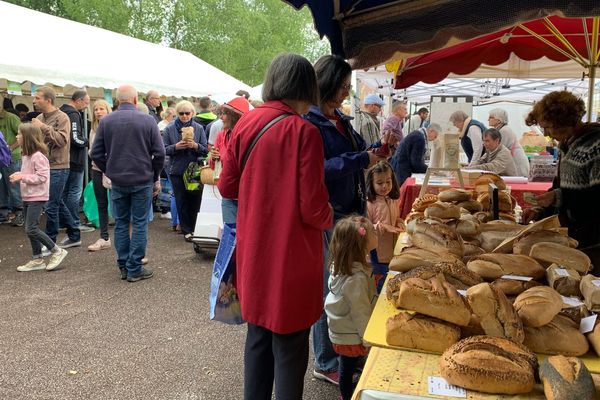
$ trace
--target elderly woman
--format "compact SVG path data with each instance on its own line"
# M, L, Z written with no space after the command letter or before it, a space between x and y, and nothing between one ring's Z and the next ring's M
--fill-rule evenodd
M490 127L498 130L501 134L501 144L510 150L510 151L515 163L517 176L523 176L527 177L529 174L529 161L515 134L508 125L508 114L504 109L496 108L489 111L488 123Z
M166 127L163 136L166 153L170 160L167 172L173 188L180 228L186 240L190 240L195 227L197 215L200 207L202 191L187 191L183 179L183 174L189 164L207 155L207 142L203 127L194 121L195 108L190 102L185 100L178 103L175 110L178 116L171 124ZM193 138L183 138L181 130L186 127L193 127Z
M320 316L323 308L322 287L323 272L322 231L332 227L332 214L324 181L323 148L318 129L301 117L317 99L318 90L314 69L305 58L294 54L281 54L273 60L267 71L263 88L264 105L250 112L239 120L233 132L218 183L218 188L224 197L239 200L236 239L237 284L243 318L248 322L244 361L244 400L271 400L274 379L276 399L302 400L304 377L308 362L309 328Z
M486 128L484 124L476 120L470 118L465 112L459 110L451 113L449 120L458 130L461 146L467 157L470 165L475 165L484 153L483 142L483 133Z
M305 118L319 129L324 149L325 165L325 181L329 194L329 198L334 210L334 222L353 213L364 215L366 202L365 171L368 167L383 159L367 149L364 139L351 126L349 117L343 114L340 109L345 98L350 95L351 66L339 56L328 55L320 58L315 64L320 97L317 104L312 106ZM337 355L334 351L329 338L327 320L324 312L322 316L313 328L313 348L315 355L315 368L313 374L317 378L337 384L339 380ZM324 266L323 297L327 297L329 273L327 265ZM327 232L324 247L327 252L330 232ZM390 138L393 134L387 133L386 138Z
M579 248L591 257L595 276L600 272L600 212L598 212L598 199L600 199L600 125L596 123L582 123L585 112L584 102L568 91L558 91L547 94L536 104L526 119L527 125L538 125L545 130L543 132L559 142L559 174L554 180L552 188L546 193L537 197L538 207L527 210L524 214L525 222L548 215L557 213L563 226L567 226L569 235L579 241Z

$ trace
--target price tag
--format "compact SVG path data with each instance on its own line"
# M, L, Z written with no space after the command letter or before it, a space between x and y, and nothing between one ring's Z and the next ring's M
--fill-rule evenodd
M392 276L395 276L399 274L401 272L397 271L388 271L388 274Z
M593 315L581 319L579 330L583 334L593 331L597 317L597 316L598 315L594 314Z
M504 275L500 278L505 279L513 280L526 281L530 281L534 278L530 277L515 275Z
M596 286L599 287L600 287L600 280L596 279L594 280L592 280L591 283Z
M463 296L466 296L466 292L468 291L465 290L457 290L458 293Z
M451 385L444 379L440 377L434 377L430 376L428 379L428 393L432 395L447 396L449 397L466 398L466 390L463 388L457 386Z
M576 297L571 297L561 296L564 304L569 306L572 307L578 307L584 304Z
M401 244L410 244L410 236L407 234L403 235L401 235L400 240Z
M557 275L565 277L569 277L570 276L567 270L562 268L555 268L554 270Z

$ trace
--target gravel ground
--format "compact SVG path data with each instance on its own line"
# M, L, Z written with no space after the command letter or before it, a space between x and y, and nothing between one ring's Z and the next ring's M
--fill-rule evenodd
M22 228L0 224L0 399L138 399L217 400L242 398L245 326L229 326L208 320L208 298L213 254L198 255L182 237L169 231L169 221L157 219L150 224L150 237L147 255L155 274L152 279L131 283L120 280L113 249L91 254L85 248L99 237L98 232L82 233L83 247L69 249L69 254L59 269L53 271L17 272L15 267L28 261L31 254L29 242ZM316 380L310 375L312 358L305 381L305 399L337 399L338 392L335 386Z

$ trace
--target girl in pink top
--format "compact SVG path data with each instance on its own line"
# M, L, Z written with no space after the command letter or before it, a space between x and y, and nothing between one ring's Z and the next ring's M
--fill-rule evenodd
M367 216L374 226L378 235L378 245L376 250L370 251L372 267L378 294L380 292L388 270L388 265L393 256L393 250L399 233L404 230L404 222L399 215L399 202L400 190L391 165L386 161L380 161L368 170L366 182L367 190Z
M67 255L67 251L58 247L39 227L40 216L49 197L50 173L49 162L47 156L48 150L43 138L40 128L30 123L20 124L18 130L17 141L22 148L22 162L21 171L13 173L10 178L11 183L20 181L21 194L23 202L23 212L25 220L25 229L31 243L33 256L32 260L25 264L17 267L17 271L26 272L44 269L49 270L55 269ZM52 251L49 262L45 264L42 253L42 244Z

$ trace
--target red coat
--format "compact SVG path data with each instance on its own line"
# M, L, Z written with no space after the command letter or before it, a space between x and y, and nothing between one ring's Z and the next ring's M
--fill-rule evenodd
M218 184L219 191L224 198L238 198L236 261L237 259L237 283L243 318L248 322L281 334L291 333L309 328L321 315L323 307L323 243L322 232L332 226L333 214L328 202L328 193L324 183L324 161L323 144L319 130L282 102L271 101L243 116L234 129ZM265 125L283 112L292 114L271 127L257 143L247 161L243 174L240 179L240 164L247 147Z

